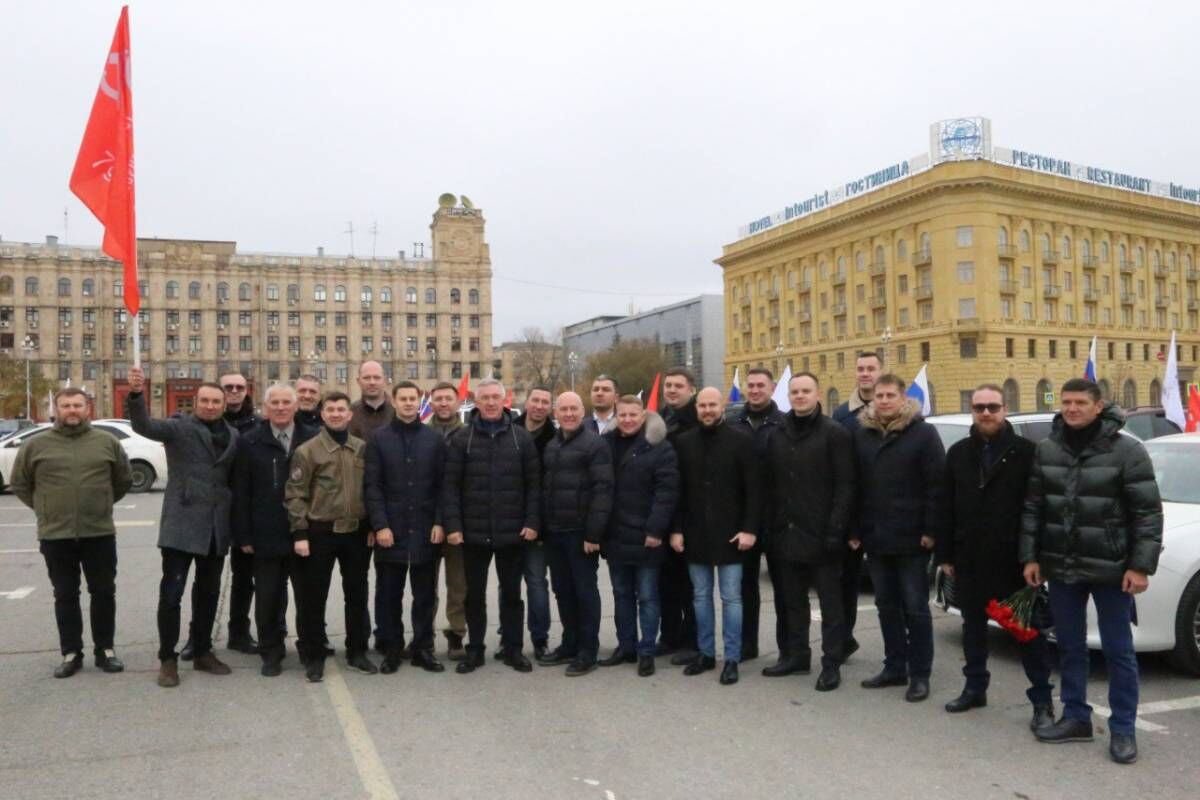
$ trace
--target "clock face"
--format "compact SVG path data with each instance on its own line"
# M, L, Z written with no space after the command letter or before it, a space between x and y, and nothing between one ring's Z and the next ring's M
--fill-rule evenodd
M452 251L458 255L464 255L470 252L473 246L473 238L469 232L460 230L455 232L451 238Z

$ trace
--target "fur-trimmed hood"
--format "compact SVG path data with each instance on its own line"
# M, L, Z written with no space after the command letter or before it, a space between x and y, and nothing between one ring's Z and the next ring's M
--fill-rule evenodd
M899 433L908 427L913 421L922 419L920 403L912 398L908 398L901 407L896 417L886 423L879 417L876 407L873 403L867 406L859 417L862 428L874 430L885 436L894 433Z
M652 446L657 445L666 439L667 432L667 425L657 412L649 411L646 414L643 430L647 443Z

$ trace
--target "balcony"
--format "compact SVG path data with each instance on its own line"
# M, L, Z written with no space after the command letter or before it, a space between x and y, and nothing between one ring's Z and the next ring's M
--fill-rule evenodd
M847 303L836 303L831 305L831 312L833 316L844 316L847 312Z
M886 274L886 262L877 262L869 265L868 272L869 276L882 276Z
M913 297L917 300L923 300L932 298L933 288L932 284L922 284L913 288Z
M798 285L798 290L801 294L810 292L812 288L812 284L811 281L800 281Z
M1016 246L1009 244L1000 244L998 247L998 257L1002 260L1015 260L1018 254L1018 249Z
M1200 299L1194 297L1190 298L1186 301L1187 305L1187 309L1190 311L1195 311L1200 310Z
M779 291L776 289L770 289L765 292L766 299L771 301L779 299Z
M744 296L737 301L739 307L744 308L751 308L751 300L749 296Z
M1049 299L1055 299L1061 297L1061 287L1054 285L1047 285L1043 287L1043 297Z
M776 314L769 317L768 323L770 328L774 329L780 327L780 318L778 314Z
M1131 292L1122 291L1120 294L1120 303L1124 306L1132 306L1136 304L1136 295Z
M1168 297L1162 296L1156 296L1154 302L1156 309L1165 309L1169 307L1170 301Z
M913 252L912 259L912 263L914 267L932 264L932 252L930 248L918 248Z
M800 323L811 323L812 318L811 312L807 311L801 311L797 314L797 318Z
M833 286L845 285L847 278L847 274L844 272L835 272L830 279Z
M1058 251L1051 249L1044 249L1042 252L1042 263L1048 265L1059 264L1059 255Z
M887 304L887 298L885 294L878 294L870 297L869 302L870 308L873 309L885 308Z
M1084 269L1095 269L1100 265L1100 260L1098 256L1090 255L1081 257L1080 261Z
M1136 266L1134 262L1128 259L1124 259L1119 262L1119 272L1123 274L1134 274Z
M1018 290L1018 283L1013 280L1001 279L999 282L999 290L1002 295L1015 295Z
M1084 289L1082 292L1083 300L1084 302L1093 303L1098 302L1100 298L1100 292L1095 289Z
M740 323L740 329L743 333L747 333L751 331L752 327L752 321L746 320Z
M1169 273L1167 265L1161 264L1153 266L1153 274L1155 278L1164 278L1168 277Z
M1185 280L1190 281L1195 281L1200 280L1200 270L1193 268L1185 270L1184 274Z

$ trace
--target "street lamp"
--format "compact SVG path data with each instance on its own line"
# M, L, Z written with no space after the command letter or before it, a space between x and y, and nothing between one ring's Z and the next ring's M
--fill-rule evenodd
M780 363L784 349L784 345L781 339L777 344L775 349L776 359L774 367L774 371L776 375L780 374Z
M24 353L26 362L26 420L32 420L31 409L31 357L38 347L31 337L27 335L23 342L22 349Z
M881 336L881 340L884 350L884 364L890 364L890 360L889 345L892 338L892 330L890 326L887 326Z
M568 366L571 379L571 387L573 393L575 390L575 376L579 358L578 354L572 350L567 357Z

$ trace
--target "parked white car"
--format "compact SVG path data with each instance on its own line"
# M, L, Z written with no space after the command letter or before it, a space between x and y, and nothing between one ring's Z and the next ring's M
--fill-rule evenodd
M133 485L130 491L136 493L164 487L168 478L165 451L161 443L144 437L134 432L128 420L118 419L103 419L91 422L93 427L108 432L119 440L130 460L133 476ZM23 442L50 429L51 423L43 423L13 435L0 442L0 489L7 488L11 479L12 471L18 449Z

